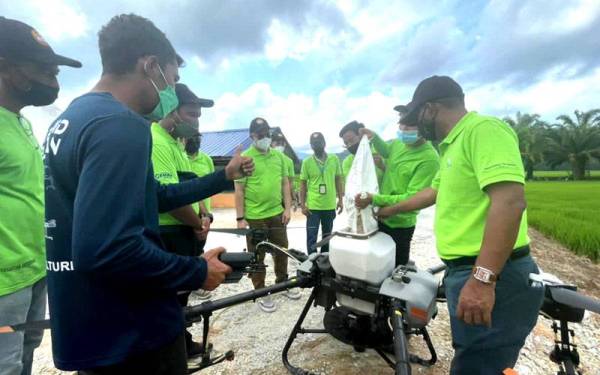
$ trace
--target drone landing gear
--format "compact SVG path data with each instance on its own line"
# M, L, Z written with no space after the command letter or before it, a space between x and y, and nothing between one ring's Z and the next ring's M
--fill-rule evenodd
M425 328L406 330L400 320L400 334L394 335L390 329L386 333L378 327L375 332L363 332L364 327L360 326L360 321L356 327L336 327L336 332L332 331L332 320L343 313L343 308L335 308L327 312L324 322L327 329L310 329L302 327L307 314L314 302L318 292L316 287L309 297L299 317L290 334L282 352L282 361L287 370L294 375L316 375L315 373L292 365L289 361L288 354L291 346L299 334L307 334L311 333L322 334L330 334L339 340L354 347L357 352L364 352L366 348L372 348L380 355L391 368L396 369L396 374L410 374L410 367L409 362L425 366L431 366L437 362L437 355L430 337ZM423 359L416 355L408 354L406 335L413 335L422 336L430 353L430 359ZM376 337L377 344L370 342L369 337ZM344 318L339 321L352 321ZM390 359L391 353L395 360ZM394 355L395 351L401 352ZM356 328L360 331L352 331ZM333 319L328 319L332 315Z
M200 354L192 358L188 362L188 374L192 374L200 371L203 369L207 368L225 361L225 360L230 361L234 359L234 352L230 350L222 354L214 355L213 346L208 341L208 336L210 325L209 318L210 320L211 313L202 313L203 327L203 334L202 349Z
M580 375L583 373L578 370L580 362L580 357L577 349L577 345L573 342L574 336L574 331L568 327L568 320L560 320L559 323L553 321L552 326L555 336L555 346L550 354L550 358L553 362L558 364L560 368L556 375Z

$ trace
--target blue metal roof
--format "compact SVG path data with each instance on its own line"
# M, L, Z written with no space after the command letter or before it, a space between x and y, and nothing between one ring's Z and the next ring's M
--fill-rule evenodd
M212 157L232 157L234 154L238 146L241 145L243 150L247 149L251 145L252 141L247 128L243 129L237 129L209 132L202 132L201 150Z

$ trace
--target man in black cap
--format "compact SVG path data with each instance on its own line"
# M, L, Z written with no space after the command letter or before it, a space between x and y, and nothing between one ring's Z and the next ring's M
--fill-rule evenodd
M0 126L2 133L0 140L0 249L0 326L17 324L44 319L46 307L46 260L44 248L44 193L43 166L41 151L28 120L21 116L21 110L28 106L43 106L51 104L56 100L59 90L57 78L59 64L81 68L80 62L56 54L36 30L22 22L0 17ZM30 374L34 349L41 343L43 330L31 330L24 332L0 334L0 374Z
M163 185L174 184L197 177L191 167L188 157L181 149L181 143L184 139L198 135L199 121L202 107L210 107L214 104L212 100L198 98L185 84L176 83L175 88L179 104L177 108L160 121L151 123L152 143L152 161L155 179ZM203 218L199 209L199 203L192 203L159 215L160 235L166 250L173 253L184 256L199 256L202 252L210 225L210 221L208 217ZM187 355L191 357L199 354L202 348L201 344L193 341L191 333L185 331ZM187 306L190 292L182 292L177 295L182 308Z
M280 152L271 148L270 126L265 119L258 117L251 121L249 132L254 143L242 154L253 159L256 168L253 175L235 181L235 200L238 228L248 228L266 231L269 241L287 249L288 243L286 227L291 217L291 200L289 184L289 170L286 166L284 155ZM274 269L276 276L276 283L284 281L288 278L287 270L288 258L280 252L276 252L272 254L274 262ZM276 305L270 295L258 300L257 305L263 311L269 313L276 311ZM264 248L256 249L256 242L248 235L247 240L248 251L257 252L258 262L263 263L265 256ZM265 288L266 271L253 273L251 277L255 289ZM300 293L293 288L285 293L289 299L300 299Z
M301 170L301 176L300 201L303 214L307 217L306 227L307 239L307 250L309 254L317 251L312 247L317 241L320 226L322 230L322 239L331 234L336 213L340 214L343 209L343 176L340 162L336 154L327 154L325 150L326 143L323 134L318 131L310 135L309 141L314 155L303 160ZM328 252L329 247L327 243L321 248L321 252Z
M401 122L417 125L422 136L429 140L440 141L440 170L433 181L432 186L393 206L382 208L378 214L383 217L436 205L435 230L438 254L448 267L444 280L450 318L455 355L451 367L451 374L500 374L507 368L513 367L526 338L535 325L543 296L542 288L531 287L528 282L529 274L538 272L538 268L530 255L524 187L524 172L516 135L510 126L498 119L465 110L463 90L451 77L433 75L419 84Z

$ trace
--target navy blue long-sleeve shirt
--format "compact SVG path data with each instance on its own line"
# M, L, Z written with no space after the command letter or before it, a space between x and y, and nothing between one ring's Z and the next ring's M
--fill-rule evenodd
M176 299L176 291L199 289L206 279L206 262L200 258L176 256L163 250L158 232L158 214L198 201L231 187L223 172L173 185L159 185L154 178L151 161L151 135L148 122L106 93L90 93L75 99L50 127L44 147L46 183L46 237L49 303L51 318L54 361L58 368L66 370L87 369L119 363L129 356L155 349L172 341L183 331L184 325L181 308Z

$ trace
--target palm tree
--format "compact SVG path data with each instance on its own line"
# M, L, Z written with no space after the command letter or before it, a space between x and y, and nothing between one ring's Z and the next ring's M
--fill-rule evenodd
M546 135L548 126L545 122L541 121L539 114L524 114L517 112L515 118L505 117L504 121L508 123L516 132L519 140L519 145L527 180L533 179L534 166L544 160L544 151L546 148Z
M600 158L600 109L595 109L584 112L576 110L574 111L575 117L574 119L567 115L558 116L557 120L561 123L553 125L548 133L548 147L545 153L546 160L550 166L555 167L566 162L571 165L572 173L575 180L580 180L585 178L585 173L587 165L592 157L596 158Z

